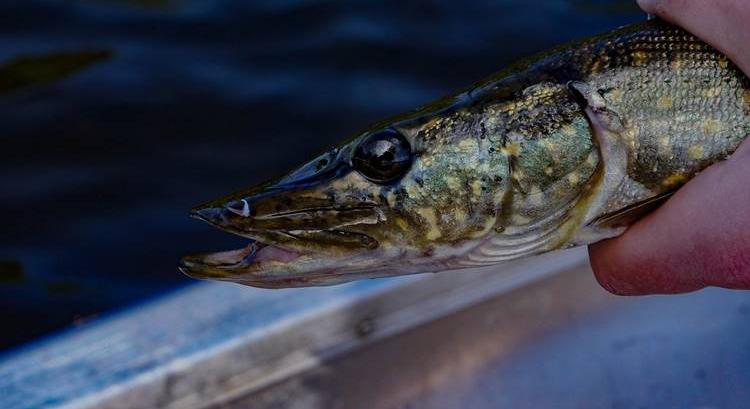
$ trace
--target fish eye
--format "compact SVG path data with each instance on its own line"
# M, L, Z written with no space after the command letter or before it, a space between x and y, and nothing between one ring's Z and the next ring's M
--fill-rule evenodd
M394 129L389 128L367 135L360 143L355 150L352 157L352 165L355 170L367 179L375 183L384 184L393 182L401 178L409 170L412 160L412 154L410 145L403 135Z

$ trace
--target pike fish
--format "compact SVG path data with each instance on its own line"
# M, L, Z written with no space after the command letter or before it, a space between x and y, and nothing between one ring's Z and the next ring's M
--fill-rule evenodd
M619 236L633 222L657 206L701 170L730 156L750 131L750 81L728 58L684 30L654 19L569 45L520 62L463 92L377 124L278 179L193 208L191 215L223 230L251 239L243 249L183 257L179 269L192 277L231 281L258 287L273 288L330 285L357 279L454 270L490 265Z

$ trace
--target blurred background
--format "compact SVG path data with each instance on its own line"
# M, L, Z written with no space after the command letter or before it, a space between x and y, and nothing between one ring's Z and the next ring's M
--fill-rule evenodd
M507 0L460 2L450 1L386 1L262 0L254 1L194 0L7 0L0 2L0 286L0 352L57 330L85 325L90 319L193 283L175 270L176 262L184 253L240 247L243 241L187 218L187 211L195 204L277 175L373 122L458 90L531 53L645 18L630 0Z

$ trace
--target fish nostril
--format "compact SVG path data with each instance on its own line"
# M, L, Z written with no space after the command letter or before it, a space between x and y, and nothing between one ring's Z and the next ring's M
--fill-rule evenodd
M225 205L225 209L236 215L243 217L249 217L251 214L251 210L248 202L245 198L240 200L237 200L230 202Z

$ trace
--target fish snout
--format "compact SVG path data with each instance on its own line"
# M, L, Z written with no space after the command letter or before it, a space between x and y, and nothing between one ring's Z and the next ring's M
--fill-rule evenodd
M190 217L207 222L207 223L215 225L219 224L223 219L224 211L222 208L212 207L198 207L200 208L195 208L190 211Z

